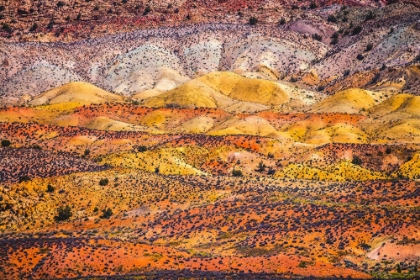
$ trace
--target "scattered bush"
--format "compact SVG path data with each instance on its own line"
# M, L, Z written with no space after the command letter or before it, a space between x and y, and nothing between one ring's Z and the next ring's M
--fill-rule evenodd
M267 175L274 175L276 171L275 169L271 168L269 168L268 172L267 170Z
M52 18L47 26L47 29L51 30L52 29L53 29L54 24L54 20L53 22Z
M19 183L24 182L30 181L31 179L29 176L25 175L20 177L19 178L19 182L18 180Z
M322 36L318 34L313 34L312 37L313 39L318 41L322 41Z
M360 33L361 32L363 28L361 26L357 26L355 27L354 27L352 31L352 35L356 35Z
M333 15L329 15L327 20L329 21L327 22L331 22L336 23L337 21L336 17Z
M361 61L362 59L363 61L364 57L362 54L358 54L356 58Z
M343 72L343 77L347 77L350 73L350 69L349 71L348 69Z
M261 161L260 161L256 170L257 172L261 172L265 171L266 167L266 165Z
M136 149L138 152L143 152L147 151L147 147L145 146L137 146Z
M365 20L366 21L371 20L375 18L375 15L372 11L368 11L370 12L366 15Z
M243 175L243 174L241 170L233 170L232 172L232 176L237 177L242 177Z
M71 209L70 206L66 205L67 206L60 206L57 211L59 215L55 216L55 220L58 222L68 220L72 215Z
M284 25L286 22L285 18L282 18L279 22L280 25Z
M9 147L11 144L10 140L2 140L1 142L1 146L4 147Z
M29 31L32 32L36 31L36 30L38 27L37 23L34 23L30 29Z
M363 162L362 161L356 154L354 157L353 155L352 164L358 165L362 165Z
M371 43L369 43L366 48L366 51L368 51L372 50L373 46L373 44Z
M143 16L145 16L151 12L152 11L150 7L151 6L147 6L144 11L143 14Z
M106 178L102 178L99 183L100 186L105 186L109 184L109 180Z
M47 188L47 192L49 192L50 193L55 191L55 189L52 185L48 184Z
M258 19L255 17L250 17L249 22L250 25L256 25L258 23Z
M7 32L10 33L12 33L12 29L9 24L5 23L2 24L2 29Z
M113 214L112 210L110 208L106 208L108 209L102 210L102 215L99 217L102 219L109 219Z

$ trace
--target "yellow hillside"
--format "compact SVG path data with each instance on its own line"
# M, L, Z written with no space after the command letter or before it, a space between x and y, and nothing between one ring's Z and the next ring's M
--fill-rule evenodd
M411 94L398 94L373 107L370 111L370 115L374 117L380 116L384 116L390 114L392 119L401 118L405 117L416 116L420 117L420 96L415 96Z
M341 91L332 96L328 97L316 104L314 106L311 111L314 112L329 112L352 113L358 113L362 110L368 110L379 102L379 93L375 93L370 91L354 88L342 91Z
M208 150L198 147L187 147L185 148L164 148L157 150L148 151L137 153L129 153L115 154L104 157L102 161L103 164L107 164L112 166L132 168L144 170L150 172L154 172L157 167L160 174L171 175L169 174L178 175L206 175L206 173L193 166L199 164L208 153Z
M322 129L310 131L305 139L305 143L315 144L320 145L318 144L333 143L366 143L368 136L360 129L349 124L344 123L340 123L330 126L326 127Z
M251 79L229 72L214 72L199 78L200 82L217 91L234 99L248 102L252 102L273 105L278 105L286 103L289 101L289 96L280 86L273 82L259 79Z
M258 104L271 105L277 105L289 102L288 95L280 86L273 82L259 79L251 79L227 72L214 72L193 80L189 81L174 89L148 99L143 104L151 107L162 107L171 104L186 107L202 107L238 110L245 104L246 110L255 111L269 108L258 106Z
M398 120L394 122L377 124L378 126L377 130L375 134L374 140L380 143L384 143L392 141L404 142L413 143L420 143L420 119L406 119L404 120Z
M253 135L273 137L288 138L284 133L279 132L266 120L260 117L256 116L251 116L243 119L236 117L232 117L232 118L215 127L212 131L209 132L210 135L216 135L239 134Z
M143 104L151 107L164 107L168 105L172 104L184 107L197 107L218 108L217 103L213 95L217 93L196 79L188 82L174 89L149 99Z
M361 181L365 180L386 179L389 177L379 172L375 172L354 164L348 161L343 161L338 164L333 165L326 169L327 171L335 174L348 180L354 180Z
M93 129L101 130L116 131L138 131L159 132L155 129L141 126L123 122L111 119L107 117L97 117L87 124L86 127Z
M174 132L181 133L204 133L210 130L214 125L214 119L210 117L203 116L199 116L189 120L174 129Z
M379 172L375 172L353 164L347 161L343 161L338 164L333 165L329 166L324 169L321 169L300 164L291 164L279 171L274 175L278 178L298 179L309 180L334 181L354 180L359 181L381 179L387 179L387 176Z
M110 93L95 86L89 83L83 82L72 82L53 89L43 93L33 99L30 103L32 105L40 105L51 104L68 103L80 105L99 104L107 102L123 102L123 98L118 95Z
M407 162L403 164L400 168L398 172L398 175L400 175L405 178L416 179L420 179L420 152L417 152L410 161Z
M301 121L286 125L278 129L286 135L288 135L296 141L303 142L310 144L322 145L322 144L334 142L339 143L365 143L367 140L367 134L359 128L347 123L328 124L320 120L313 120L309 119L307 120Z
M284 168L280 171L276 172L275 177L281 179L296 179L309 180L332 181L342 181L346 180L342 177L333 173L316 168L311 167L300 164L291 164Z

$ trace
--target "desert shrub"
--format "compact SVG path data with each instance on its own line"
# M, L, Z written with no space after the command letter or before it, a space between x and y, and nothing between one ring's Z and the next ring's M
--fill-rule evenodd
M109 219L113 214L112 210L109 208L102 210L102 215L99 217L102 219Z
M354 157L353 155L352 164L358 165L362 165L363 162L362 161L356 154Z
M47 192L52 193L50 192L54 192L55 189L52 185L48 184L47 188Z
M390 147L387 147L385 152L387 153L385 154L391 154L392 151Z
M10 33L12 33L12 29L9 24L5 23L2 24L2 29L7 32Z
M258 23L258 19L255 17L250 17L249 22L250 25L256 25Z
M352 31L352 35L356 35L360 33L361 32L363 28L361 26L357 26L355 27L354 27Z
M312 37L313 39L318 41L322 41L322 36L318 34L316 34L316 33L312 35Z
M243 174L241 170L233 170L232 172L232 176L236 177L240 177L244 175Z
M260 161L256 170L257 172L261 172L265 171L266 167L266 165L261 161Z
M10 140L2 140L1 143L2 148L3 147L7 147L11 145L11 144Z
M29 176L25 175L24 176L20 176L19 179L19 183L24 182L30 181L31 179Z
M84 154L84 156L89 156L90 154L90 150L89 149L85 149Z
M348 70L346 70L343 72L343 76L346 77L350 74L350 70L346 69Z
M313 1L310 3L310 7L308 8L312 9L316 9L317 7L316 3Z
M53 29L54 24L54 20L53 22L52 18L47 26L47 29L51 30L52 29Z
M143 152L147 151L147 147L145 146L140 146L136 147L136 148L138 152Z
M38 27L37 23L34 23L30 29L29 31L32 32L36 31L36 30Z
M300 263L298 265L299 268L306 268L308 264L308 262L304 261L300 261Z
M108 178L102 178L99 183L100 186L104 186L108 185L109 181Z
M356 58L361 61L362 59L363 61L364 57L362 54L358 54Z
M337 21L336 17L333 15L329 15L327 20L329 21L327 22L331 22L336 23Z
M267 175L274 175L276 171L275 169L271 168L269 168L268 172L267 170Z
M67 206L60 206L57 211L58 213L57 217L56 215L55 218L56 222L68 220L72 215L71 209L69 205L65 205Z
M369 43L366 48L366 51L368 51L372 50L373 46L373 44L371 43Z
M375 15L372 11L368 11L370 12L366 15L365 20L366 21L371 20L375 18Z
M143 13L143 17L144 16L148 14L152 11L150 7L151 6L147 6L144 11Z
M286 22L285 18L281 18L281 20L279 22L280 25L284 25Z

